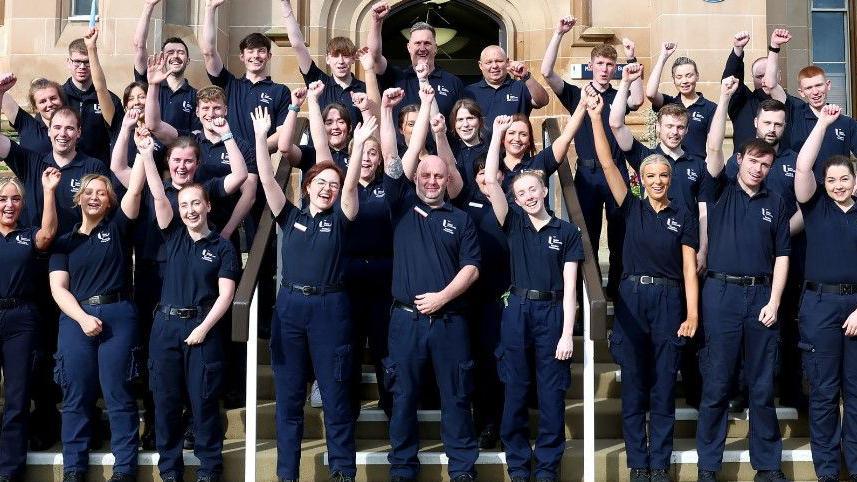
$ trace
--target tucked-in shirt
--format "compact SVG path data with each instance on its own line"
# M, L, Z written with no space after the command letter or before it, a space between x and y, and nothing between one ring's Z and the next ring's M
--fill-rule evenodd
M35 243L39 227L18 227L5 236L0 235L0 266L3 266L3 274L0 278L0 298L16 298L34 301L36 282L34 278L37 274L35 263L37 251Z
M807 240L806 253L805 280L819 283L857 283L857 205L853 205L847 211L843 211L827 194L823 187L819 187L813 197L805 203L799 204L803 215Z
M342 211L338 201L331 209L312 216L308 207L301 209L288 202L275 219L281 230L282 274L283 284L295 284L303 286L328 287L337 287L342 285L347 264L344 253L348 231L351 223Z
M274 83L269 76L255 83L251 82L246 76L236 77L224 67L216 77L209 74L209 78L213 84L226 90L228 109L228 121L233 134L237 137L243 139L249 146L255 146L255 136L251 114L257 106L267 108L272 120L272 125L268 132L269 136L275 133L277 127L281 126L285 119L291 99L291 92L284 84Z
M627 179L627 168L624 161L625 157L617 142L609 125L609 117L612 103L617 93L616 89L611 85L604 92L600 92L604 106L601 116L603 125L611 150L611 154L624 179ZM578 166L582 165L581 161L590 163L594 166L600 166L596 154L591 121L590 117L586 114L580 127L574 137L574 147L578 157ZM560 103L571 113L575 111L580 101L582 91L580 87L565 83L559 97Z

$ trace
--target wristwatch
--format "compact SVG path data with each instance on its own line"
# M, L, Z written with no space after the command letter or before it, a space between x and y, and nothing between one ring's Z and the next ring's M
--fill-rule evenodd
M638 61L639 60L635 57L631 57L626 60L626 63L630 64L633 63L637 63Z
M227 132L221 136L220 140L225 143L225 142L229 140L234 139L234 135L230 132Z

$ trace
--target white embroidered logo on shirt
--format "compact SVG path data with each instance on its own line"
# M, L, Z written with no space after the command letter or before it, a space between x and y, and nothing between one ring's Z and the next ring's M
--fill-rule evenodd
M667 229L677 233L682 226L682 225L678 223L675 219L671 218L667 218L666 225Z
M450 92L447 88L442 85L438 85L435 90L436 90L436 93L445 96L449 96Z
M72 178L71 180L70 178L70 190L72 193L76 193L80 190L81 186L81 180Z
M15 239L18 244L26 246L30 246L31 242L31 239L23 236L24 235L18 234Z
M449 234L455 234L455 231L457 228L452 222L445 219L442 221L443 231Z
M332 222L328 219L324 219L319 221L319 232L326 233L327 233L331 232L332 228Z
M766 208L761 208L762 216L762 220L767 222L772 223L772 214L770 210Z
M795 168L791 166L785 165L783 165L782 168L784 176L791 177L793 178L795 175Z
M697 112L692 112L691 117L692 120L696 122L704 122L705 118L701 113Z
M203 249L201 259L208 262L214 262L215 258L217 257L216 254L206 249Z
M844 130L839 128L835 128L834 131L837 140L841 141L845 141L845 132Z
M192 105L187 101L183 101L182 104L182 108L183 112L188 113L192 112Z
M506 94L506 101L509 102L517 102L519 101L519 97L511 94Z
M698 178L698 174L695 170L688 168L687 171L687 177L689 181L696 181Z
M560 250L563 243L560 239L554 236L549 236L547 240L548 244L548 248L554 250L558 251Z
M102 112L100 104L97 103L93 105L93 112L96 114L100 115Z
M111 241L110 233L108 232L99 232L97 235L97 239L102 243L107 243Z
M270 104L272 100L272 99L269 95L265 93L261 93L260 96L260 101L261 103Z
M229 160L229 154L226 152L222 152L220 158L221 156L221 163L224 164L228 165L230 163Z
M385 197L385 191L383 187L378 186L373 189L372 194L377 198L381 198Z

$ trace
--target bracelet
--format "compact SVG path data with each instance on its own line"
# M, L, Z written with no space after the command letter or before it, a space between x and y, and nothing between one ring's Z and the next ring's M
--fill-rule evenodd
M635 57L631 57L626 60L626 63L637 63L638 61L639 60Z
M288 110L295 112L300 112L301 109L300 106L294 104L290 104L288 107Z
M226 134L221 135L220 141L225 143L225 142L229 140L234 139L234 135L230 132L224 133Z
M769 45L768 46L768 51L771 52L775 53L779 53L781 49L780 47L773 47Z

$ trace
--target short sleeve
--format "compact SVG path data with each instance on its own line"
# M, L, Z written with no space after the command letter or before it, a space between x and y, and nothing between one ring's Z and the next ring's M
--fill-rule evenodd
M124 240L129 238L127 237L133 233L134 220L129 219L121 207L115 209L111 222L115 224L120 233L120 237Z
M397 82L403 77L403 73L402 69L398 68L397 66L393 65L388 62L385 72L378 77L379 86L382 91L387 88L394 87Z
M572 262L580 262L584 260L584 255L581 232L579 227L572 223L570 223L570 229L566 240L564 244L565 246L565 252L563 258L563 263Z
M148 84L147 73L140 73L135 69L137 68L132 68L134 79L135 82L139 82L144 84Z
M532 165L534 169L538 169L544 171L546 178L553 174L558 168L559 164L554 155L553 149L549 146L534 156Z
M711 175L706 167L704 174L703 185L708 181L708 190L706 194L708 198L705 202L716 203L722 195L726 186L729 181L724 169L716 177Z
M10 149L8 154L4 161L6 164L21 181L25 183L29 181L31 177L35 178L35 174L29 171L34 170L36 161L41 157L38 154L21 146L16 142L12 141L10 144Z
M391 208L391 211L398 214L402 207L406 193L408 180L406 176L402 174L397 178L392 178L385 172L383 175L383 185L385 192L385 198Z
M61 238L54 244L53 253L50 257L49 262L49 272L64 271L68 272L67 238L65 236Z
M684 225L681 235L680 242L681 244L692 248L697 252L699 249L699 225L697 217L690 213L686 213Z
M222 88L228 92L228 87L231 82L235 80L234 76L224 65L220 72L215 76L208 74L210 81L215 85Z
M291 92L286 86L282 86L283 92L278 102L274 107L272 113L273 123L271 129L271 134L275 133L277 127L283 124L288 114L288 110L291 100Z
M226 240L221 240L222 249L221 254L221 263L218 272L218 278L224 278L236 281L240 280L241 271L236 250L230 242Z
M20 133L24 131L37 128L37 123L40 122L22 108L19 108L16 116L12 123L12 127L18 132Z
M226 191L225 185L225 181L226 177L217 177L209 179L205 182L203 187L205 188L211 199L216 200L225 198L229 195Z
M654 112L658 112L659 111L661 107L671 104L676 103L677 97L672 96L668 94L661 93L663 100L662 105L658 107L652 106Z
M627 219L632 210L634 202L639 202L639 198L636 198L629 188L626 191L625 197L622 201L618 206L619 214L620 212L622 219Z
M507 235L513 232L517 229L519 229L522 221L523 214L517 204L509 203L505 219L501 227L502 231Z
M558 97L562 105L567 109L569 113L573 113L576 109L581 97L581 89L578 87L565 82L564 82L562 91Z
M289 222L290 216L292 212L296 208L291 202L287 200L284 205L283 208L277 216L275 216L274 220L283 231L287 231L288 227L287 223Z
M250 146L249 143L239 138L234 138L243 157L249 174L258 174L258 170L256 162L255 153L255 149Z
M479 268L481 259L481 254L475 225L470 215L464 215L465 223L464 229L461 234L459 249L459 269L471 265Z
M316 150L313 146L307 145L300 145L298 147L301 153L301 157L299 165L297 166L301 171L305 172L313 166L316 162Z
M790 254L790 219L789 210L785 207L785 202L780 198L778 209L777 224L775 234L775 247L774 251L776 257L787 256Z
M627 162L635 171L639 172L641 163L648 155L652 153L652 150L647 147L635 138L629 151L624 151Z
M327 75L318 67L315 61L313 60L307 73L301 72L305 85L309 86L310 83L320 80L326 83L326 79Z

